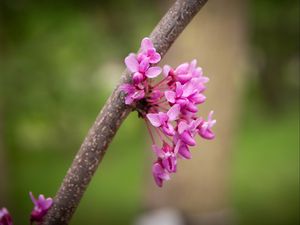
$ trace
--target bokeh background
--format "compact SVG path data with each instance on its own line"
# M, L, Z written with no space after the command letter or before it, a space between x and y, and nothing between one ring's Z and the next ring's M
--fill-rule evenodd
M205 112L215 108L217 121L216 141L195 150L194 163L200 156L202 165L200 174L196 169L182 168L166 186L179 196L182 192L178 181L182 179L180 173L198 177L196 188L205 185L206 189L201 191L202 195L215 195L213 202L208 200L189 203L195 209L199 208L199 214L210 210L229 209L232 223L244 225L263 224L293 225L299 223L299 0L282 1L276 0L232 0L228 1L210 0L190 26L181 36L168 55L166 61L177 63L197 58L200 65L211 79L207 96L210 104L201 106ZM140 40L148 35L173 1L128 0L100 1L67 1L0 0L0 206L6 206L13 216L16 224L26 224L32 205L27 192L42 193L53 197L84 137L118 80L124 68L123 59L129 52L137 50ZM152 184L150 168L150 142L143 122L137 118L136 113L132 113L119 130L86 193L73 219L71 224L132 224L136 217L148 207L149 196L168 196ZM206 156L206 152L220 152L214 157ZM215 72L214 68L227 68L226 72ZM196 48L195 56L184 53ZM216 182L204 177L217 177ZM193 198L198 195L195 188ZM203 177L204 184L198 183ZM227 149L222 154L222 146ZM174 181L175 186L167 186Z

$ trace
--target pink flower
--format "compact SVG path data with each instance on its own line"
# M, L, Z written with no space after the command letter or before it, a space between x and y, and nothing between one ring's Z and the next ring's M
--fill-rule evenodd
M149 38L144 38L141 43L141 47L140 51L137 55L132 53L125 58L125 63L132 76L132 83L121 86L121 90L125 92L125 104L134 106L139 116L145 120L153 144L152 147L157 157L153 165L152 170L153 176L156 183L161 188L165 180L169 180L171 175L177 171L177 162L178 158L190 159L192 157L190 147L196 145L195 136L197 134L206 139L211 139L215 136L211 129L216 121L211 119L213 113L210 113L207 122L197 116L198 105L204 103L206 99L203 93L206 89L205 84L209 79L204 76L201 68L197 66L197 61L193 60L189 63L184 63L180 65L175 69L167 65L163 66L163 77L156 83L149 79L158 77L161 72L161 68L153 65L161 61L161 56L157 52ZM161 144L156 144L155 136L157 136Z
M13 225L12 217L11 216L9 212L6 208L2 208L1 210L0 208L0 225Z
M161 58L160 54L156 52L156 50L153 45L152 41L148 38L147 37L143 39L141 43L141 51L138 55L138 60L143 60L144 58L148 58L150 63L154 64L158 63L161 59Z
M179 139L176 144L176 147L175 148L179 155L184 158L187 159L191 159L191 153L187 144L186 144Z
M180 107L179 105L175 105L171 107L167 113L162 112L156 113L149 113L148 112L147 117L152 125L155 127L161 127L164 133L170 136L175 135L174 128L171 123L171 122L176 120L180 112Z
M215 125L216 121L217 120L212 120L213 111L211 111L208 116L208 120L206 121L203 120L200 124L198 130L199 135L204 138L209 140L214 138L215 136L216 135L212 132L211 128Z
M163 167L161 164L161 162L155 162L152 167L152 172L154 179L156 183L159 187L162 187L164 181L169 180L170 178L170 176L168 172Z
M173 148L168 144L165 142L163 142L163 146L164 147L160 148L155 145L152 146L153 149L157 156L161 161L161 163L164 169L165 169L170 173L175 173L176 171L177 160L176 155Z
M201 79L201 83L205 83L209 81L209 79L208 78L203 76L203 73L202 68L196 66L197 62L196 60L192 60L190 64L188 63L184 63L178 66L175 70L173 69L168 65L164 66L163 71L165 76L173 76L175 80L176 80L183 84L187 82L193 78L199 78Z
M38 199L35 199L31 191L29 194L32 201L34 203L34 207L31 213L31 215L30 219L31 223L36 222L41 223L44 217L49 209L52 205L53 201L52 198L45 198L44 195L39 195Z
M180 121L178 125L178 136L181 141L190 146L195 146L196 144L195 139L194 141L195 130L196 132L196 127L194 127L192 121L189 125L186 121Z
M205 89L203 85L200 83L198 78L193 78L188 82L183 85L179 82L176 82L175 90L169 90L165 91L165 96L168 102L172 104L179 104L181 108L182 111L186 110L194 113L198 110L196 105L204 102L206 98L203 94L199 93L201 92Z
M138 77L141 81L147 77L150 78L154 78L158 76L161 72L162 71L160 67L150 67L150 60L148 57L144 57L141 61L138 60L135 54L131 53L130 55L125 58L125 63L129 71L133 73L133 80L134 80L138 79L134 77ZM140 78L142 77L143 79Z

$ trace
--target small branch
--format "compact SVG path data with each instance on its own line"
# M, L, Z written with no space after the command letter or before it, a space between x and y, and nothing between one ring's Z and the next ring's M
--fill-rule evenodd
M89 131L63 181L54 199L54 203L44 219L43 225L59 225L68 224L80 201L85 191L104 155L108 146L112 140L121 124L132 109L124 104L124 94L119 91L119 86L124 83L130 82L131 79L129 71L125 70L121 78L120 84L116 87L112 94L97 117L93 125ZM150 36L158 52L163 56L167 51L175 40L191 20L208 0L177 0L154 29Z

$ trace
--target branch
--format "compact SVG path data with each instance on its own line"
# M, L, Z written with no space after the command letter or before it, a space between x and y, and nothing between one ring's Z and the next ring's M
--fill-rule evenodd
M121 78L120 84L116 87L112 94L97 117L93 125L89 131L63 181L54 199L53 205L47 214L42 225L49 225L68 224L82 197L105 153L107 148L115 135L119 127L132 109L124 104L124 94L120 92L119 87L121 84L130 82L131 79L129 71L125 70ZM177 0L161 20L152 32L150 36L157 51L163 56L167 51L175 40L191 20L208 0Z

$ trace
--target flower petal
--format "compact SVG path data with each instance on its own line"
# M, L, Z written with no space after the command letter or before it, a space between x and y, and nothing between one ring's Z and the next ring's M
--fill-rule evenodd
M178 125L178 133L181 134L186 130L190 129L189 128L188 124L186 124L188 123L184 121L180 121Z
M176 96L175 92L171 91L165 91L165 96L168 102L173 103L175 103L175 94Z
M170 71L171 71L172 68L168 65L165 65L163 68L163 74L166 78L168 76Z
M138 68L139 72L144 73L147 71L150 65L149 63L149 59L148 58L144 58L140 63Z
M132 53L128 55L125 59L125 63L127 67L130 71L134 73L134 72L138 72L139 66L139 64L136 58L136 55Z
M188 145L193 146L197 145L196 144L195 140L194 139L188 131L184 131L180 136L181 140Z
M147 51L149 49L153 48L153 44L150 38L146 37L142 40L141 45L141 47L143 51Z
M187 145L183 144L179 147L178 153L182 156L182 157L187 159L191 159L191 154L189 149Z
M142 99L145 95L145 94L144 90L138 90L140 91L136 91L132 96L133 99L138 100Z
M129 95L125 97L125 104L127 105L131 105L133 101L133 97L132 99L131 95Z
M149 78L153 78L157 77L161 72L163 70L159 67L151 67L146 71L145 75Z
M172 106L167 113L168 117L169 117L169 121L173 121L177 119L178 119L178 117L180 113L180 105L178 104L176 104Z
M178 74L186 74L187 73L189 68L189 64L188 63L184 63L180 65L175 69L175 73Z
M161 59L161 57L159 53L155 52L150 56L150 63L154 64L158 63Z
M156 113L149 113L146 115L151 124L155 127L157 127L161 126L161 123L159 115Z

